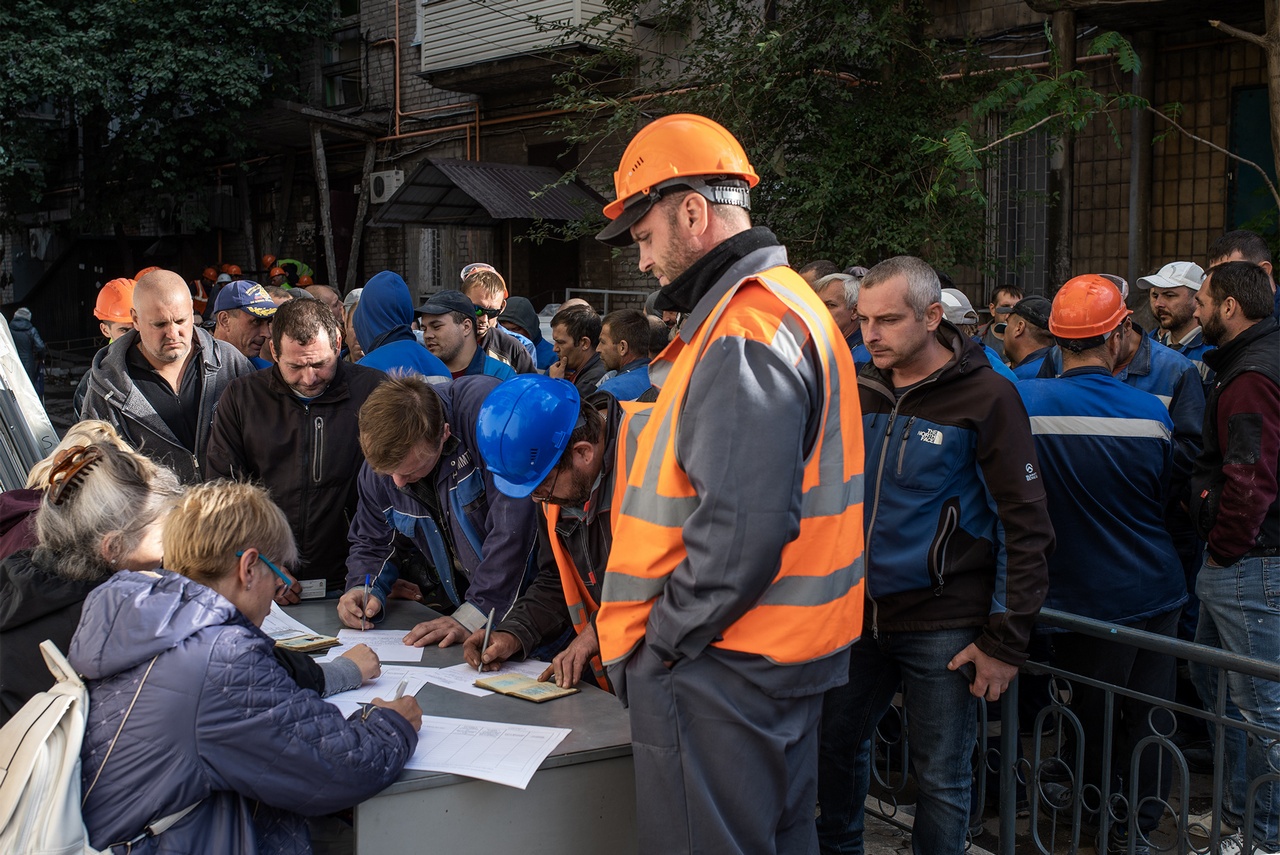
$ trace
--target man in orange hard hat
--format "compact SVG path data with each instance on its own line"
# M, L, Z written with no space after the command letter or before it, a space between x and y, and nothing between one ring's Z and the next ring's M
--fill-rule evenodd
M135 280L126 278L117 278L105 283L98 293L93 314L99 321L99 328L108 344L134 328L131 315ZM81 377L73 396L73 411L78 414L83 403L88 387L88 372Z
M848 681L848 649L862 626L862 436L853 360L823 303L787 264L786 252L769 230L750 226L750 188L760 181L740 144L725 128L699 115L676 114L653 121L632 139L615 174L616 199L604 209L611 222L597 237L612 246L638 245L640 269L662 284L656 307L688 315L678 335L650 368L658 400L629 411L619 439L619 479L624 485L596 624L603 661L623 703L630 706L641 852L814 852L819 720L825 690Z

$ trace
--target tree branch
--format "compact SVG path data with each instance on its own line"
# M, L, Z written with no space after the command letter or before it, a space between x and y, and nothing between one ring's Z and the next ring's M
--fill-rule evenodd
M1146 110L1170 124L1179 132L1192 140L1205 145L1219 152L1240 163L1251 167L1258 171L1263 181L1272 195L1278 209L1280 209L1280 192L1262 167L1257 163L1237 155L1230 151L1188 131L1172 118L1151 106L1147 106Z
M1210 20L1209 23L1214 28L1218 29L1226 34L1251 43L1265 50L1267 49L1267 44L1264 37L1235 27L1218 20Z
M1066 113L1058 112L1045 117L1026 128L1009 134L982 147L974 149L973 153L978 154L996 147L1012 139L1025 135L1056 118L1063 116Z

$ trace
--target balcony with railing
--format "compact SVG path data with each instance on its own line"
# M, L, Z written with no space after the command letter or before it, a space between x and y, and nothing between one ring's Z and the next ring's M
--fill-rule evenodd
M422 73L437 88L479 93L528 88L550 81L553 75L567 68L566 57L587 48L576 32L604 33L612 28L609 24L592 24L605 9L603 3L583 0L431 0L420 7L422 40Z

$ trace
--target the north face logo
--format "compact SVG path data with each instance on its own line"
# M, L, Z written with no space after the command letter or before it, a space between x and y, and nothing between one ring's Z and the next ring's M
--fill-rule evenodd
M917 432L921 441L936 445L943 445L943 435L941 431L936 429L928 429Z

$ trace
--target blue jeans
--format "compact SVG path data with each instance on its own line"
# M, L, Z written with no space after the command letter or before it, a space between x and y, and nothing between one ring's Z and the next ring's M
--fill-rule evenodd
M1200 600L1200 615L1195 642L1274 663L1280 662L1280 557L1245 558L1228 567L1213 567L1206 561L1199 574L1196 593ZM1269 740L1227 728L1224 750L1228 777L1223 815L1237 825L1242 826L1250 784L1280 767L1280 746L1275 738ZM1226 709L1227 715L1280 733L1280 667L1273 680L1264 680L1228 671ZM1254 844L1275 848L1280 842L1280 786L1269 781L1259 786L1254 803ZM1192 678L1207 708L1217 708L1218 669L1191 663ZM1267 763L1269 753L1275 765Z
M860 855L863 851L864 805L870 785L871 739L901 682L903 686L910 762L919 787L912 837L913 851L919 855L961 855L965 849L973 771L972 757L977 736L977 699L971 695L966 677L945 667L953 656L977 638L978 627L934 631L881 633L878 640L866 634L851 647L849 684L829 691L824 700L819 762L818 798L821 812L817 822L821 852Z

